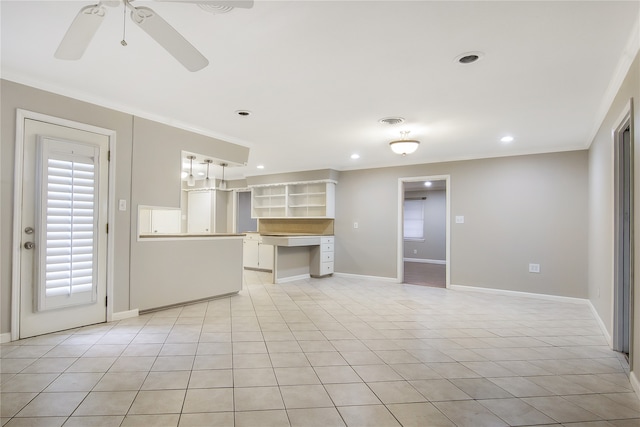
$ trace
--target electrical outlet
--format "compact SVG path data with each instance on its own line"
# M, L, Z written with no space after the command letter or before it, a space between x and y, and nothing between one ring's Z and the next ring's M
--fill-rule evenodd
M417 254L417 249L414 249L413 252L413 254Z
M358 222L354 222L353 224L353 228L356 229L358 229L359 225Z
M536 264L530 263L529 266L529 272L532 273L540 273L540 264Z

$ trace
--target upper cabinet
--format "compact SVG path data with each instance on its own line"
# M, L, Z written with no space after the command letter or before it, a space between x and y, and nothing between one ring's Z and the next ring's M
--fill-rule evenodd
M252 186L252 217L257 218L335 218L335 181L323 180L325 181L316 181Z

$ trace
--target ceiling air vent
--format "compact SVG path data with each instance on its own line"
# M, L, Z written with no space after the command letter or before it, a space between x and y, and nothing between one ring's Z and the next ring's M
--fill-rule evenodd
M386 117L388 118L383 118L379 120L379 123L390 125L395 125L403 123L405 121L403 118L399 117Z

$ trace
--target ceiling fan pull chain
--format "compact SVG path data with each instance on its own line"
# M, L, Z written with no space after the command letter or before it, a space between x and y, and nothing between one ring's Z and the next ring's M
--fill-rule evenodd
M127 43L125 39L126 37L126 10L127 12L126 3L125 6L123 9L123 37L121 41L121 45L124 47L128 46L127 45Z

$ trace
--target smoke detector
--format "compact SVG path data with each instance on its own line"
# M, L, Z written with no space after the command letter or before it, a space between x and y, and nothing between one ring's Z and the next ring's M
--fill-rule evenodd
M388 118L383 118L379 120L379 123L390 125L395 125L403 123L406 119L399 117L386 117Z

